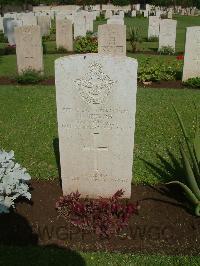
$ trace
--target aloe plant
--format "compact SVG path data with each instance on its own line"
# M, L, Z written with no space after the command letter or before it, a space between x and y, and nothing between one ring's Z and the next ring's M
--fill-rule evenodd
M142 39L140 33L139 28L138 28L134 26L135 27L129 27L129 39L132 49L132 51L133 53L137 51L138 47L137 47L139 42L140 44L142 41Z
M195 214L200 217L200 130L198 118L198 115L196 115L196 124L194 138L190 139L187 133L185 126L181 117L175 107L174 108L175 112L177 116L184 138L187 150L185 150L183 144L180 144L180 151L182 159L184 171L185 173L183 182L177 181L173 181L166 184L177 184L181 186L181 187L184 191L187 197L195 209Z

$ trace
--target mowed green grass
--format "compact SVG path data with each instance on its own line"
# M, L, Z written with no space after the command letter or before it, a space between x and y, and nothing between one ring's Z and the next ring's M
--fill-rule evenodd
M53 144L58 137L57 128L56 109L55 88L51 86L0 86L0 148L8 151L14 149L17 161L27 168L33 178L38 179L53 179L58 178L58 169ZM181 136L177 120L172 107L172 102L176 105L182 116L190 132L193 126L193 116L196 114L192 103L196 101L199 112L200 94L198 90L159 89L139 88L137 96L137 104L136 123L135 142L133 176L133 181L138 183L143 182L154 183L166 181L162 176L156 177L146 166L144 160L157 164L157 159L156 154L159 153L165 157L167 156L166 149L168 148L177 155L178 153L178 142Z
M175 19L177 19L177 40L176 44L177 52L183 52L185 43L185 35L186 27L198 25L200 26L200 17L175 16ZM157 50L158 46L158 42L148 42L144 41L140 46L141 54L135 54L128 52L127 53L128 56L138 59L140 65L141 60L149 56L155 59L155 61L161 61L170 60L175 60L174 56L168 57L170 56L166 56L155 55L153 56L142 54L143 51L153 51ZM5 56L0 56L0 76L13 77L17 74L17 70L16 55L7 55ZM143 39L147 38L148 24L148 19L144 18L125 18L125 23L127 26L127 35L129 26L135 26L139 28L142 35ZM54 76L54 60L65 55L59 54L44 54L44 58L45 76ZM56 46L55 42L50 42L46 42L47 51L52 53L56 53ZM94 21L94 31L97 31L98 25L106 23L106 21ZM4 44L0 43L0 48L4 48ZM129 52L130 46L127 42L127 48Z
M0 77L7 77L14 78L17 74L17 67L16 56L14 55L6 55L8 56L4 56L0 57ZM137 54L127 53L127 56L137 59L140 66L143 61L149 56L152 60L152 64L156 63L157 62L162 62L166 64L167 62L172 63L175 61L178 62L175 56L154 55ZM48 55L44 55L44 73L46 77L54 76L54 67L55 61L56 59L65 56L61 54L50 54Z
M0 247L0 266L26 266L28 261L28 265L33 266L56 266L108 266L106 265L114 266L156 266L161 266L159 265L168 266L184 266L188 265L193 266L198 266L200 263L200 256L193 257L187 256L173 256L151 255L124 254L116 253L99 252L87 253L71 251L67 251L64 249L53 247L12 247L6 246L4 247Z
M176 47L176 52L183 52L185 47L185 43L186 27L196 26L200 26L200 17L188 16L174 16L173 19L177 20L177 26ZM127 37L128 35L129 27L134 26L138 28L142 38L143 38L144 41L147 37L148 35L148 19L146 18L137 18L139 17L133 18L129 18L125 17L125 24L127 27ZM158 46L158 42L151 42L143 41L141 45L140 46L141 51L153 51L157 50ZM94 23L94 30L97 31L99 23L100 24L105 24L106 22L107 21L102 22L96 21Z

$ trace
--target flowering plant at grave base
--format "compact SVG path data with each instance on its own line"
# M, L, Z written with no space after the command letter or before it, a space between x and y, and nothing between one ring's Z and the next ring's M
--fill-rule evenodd
M12 151L8 152L2 151L0 151L0 213L9 213L9 211L10 207L14 207L14 202L17 198L22 197L24 197L30 200L31 199L31 195L28 190L29 190L29 187L27 183L31 178L29 174L27 173L25 168L22 168L19 164L14 162L14 152Z
M94 53L98 52L98 41L97 37L92 36L88 35L85 37L77 37L75 41L75 51L78 53Z
M175 58L178 60L184 60L184 55L179 55Z
M141 61L140 64L138 72L138 80L143 83L146 82L153 82L167 80L165 81L172 80L177 80L181 79L182 73L182 62L172 61L165 63L159 62L161 61L156 61L149 57Z
M122 202L121 199L124 193L122 190L119 190L111 197L107 199L102 198L96 199L90 199L87 197L84 199L80 199L81 194L78 191L62 197L59 200L56 204L56 207L60 216L64 217L65 221L82 230L89 232L93 232L99 236L108 238L112 235L117 235L123 229L128 226L128 223L133 214L137 213L139 208L138 203L134 204L126 202Z

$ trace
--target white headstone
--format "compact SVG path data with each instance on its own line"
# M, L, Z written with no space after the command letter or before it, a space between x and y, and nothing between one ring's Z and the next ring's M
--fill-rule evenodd
M38 71L39 72L43 72L43 51L41 37L40 27L38 26L22 26L24 27L19 27L15 28L15 32L16 48L17 59L18 73L21 73L29 69Z
M110 17L112 18L107 20L107 24L113 24L124 25L124 20L121 18L116 18Z
M132 10L131 15L132 17L136 17L136 10Z
M21 18L23 21L23 26L32 26L30 25L34 26L37 25L37 17L32 14L26 14L21 17Z
M188 27L187 30L186 36L185 53L184 60L183 77L183 81L187 80L187 79L196 77L200 77L200 26L195 26L193 27Z
M3 31L3 16L2 18L0 14L0 31Z
M110 19L112 16L112 11L110 10L106 10L105 17L106 19Z
M157 10L159 11L156 11L156 16L160 18L161 14L161 11Z
M149 20L148 35L148 39L152 37L159 37L160 23L160 18L156 16L149 16Z
M79 37L77 36L82 36L82 37L86 36L87 31L86 24L86 16L85 16L80 12L79 12L75 14L74 19L74 38Z
M175 51L176 35L176 30L177 22L176 20L168 19L164 19L160 21L160 27L159 44L159 50L163 47L169 46L173 48Z
M8 25L10 21L14 20L14 18L10 18L6 17L6 19L4 16L3 21L3 30L5 37L8 37Z
M88 196L92 198L103 197L110 197L117 191L121 189L125 192L124 197L129 198L131 194L132 171L134 139L136 103L137 79L137 61L127 57L118 57L106 56L95 54L85 54L83 55L68 56L56 60L55 67L56 91L58 123L62 187L64 194L79 191L82 197Z
M124 19L124 11L119 11L119 16Z
M62 48L66 49L68 51L73 51L73 36L72 27L72 23L70 20L66 19L57 19L56 22L56 41L57 49Z
M46 16L42 15L44 16L38 16L37 19L38 24L40 27L41 32L41 36L46 36L50 35L50 31L51 21L50 16L44 15Z
M145 18L148 18L148 12L149 11L145 10L143 12Z
M14 31L16 27L18 27L22 26L22 21L20 20L10 20L9 22L8 20L7 27L7 36L9 45L14 46L15 44L15 35Z
M168 17L168 19L172 19L173 16L171 11L169 11L167 15Z
M119 55L125 56L126 54L126 26L124 25L116 25L112 24L112 25L105 24L103 25L99 25L98 30L98 53L104 54Z

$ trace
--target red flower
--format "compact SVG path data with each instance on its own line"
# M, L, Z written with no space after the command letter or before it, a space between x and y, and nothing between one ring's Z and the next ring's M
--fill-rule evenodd
M179 55L175 58L178 60L184 60L184 55Z

